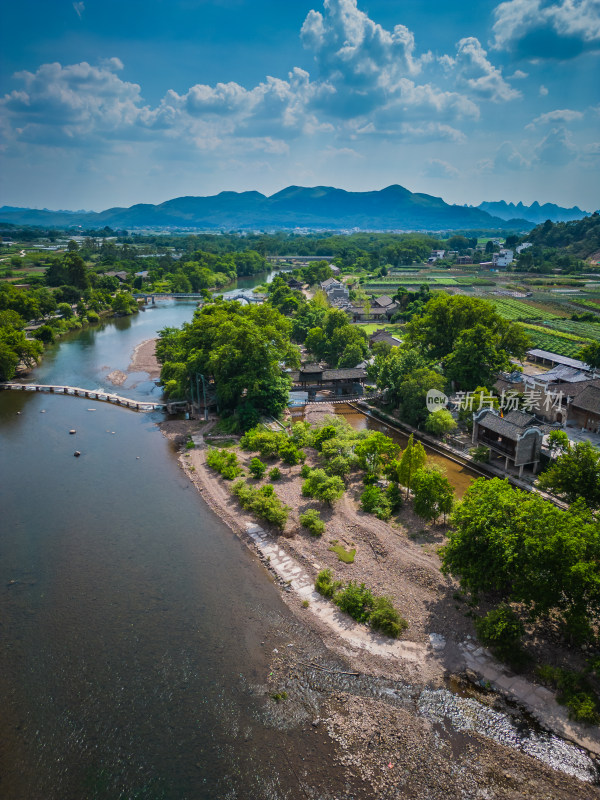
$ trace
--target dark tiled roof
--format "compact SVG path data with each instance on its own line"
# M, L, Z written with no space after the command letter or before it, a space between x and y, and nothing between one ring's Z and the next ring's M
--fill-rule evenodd
M323 375L323 381L334 380L345 380L354 379L358 380L366 378L366 373L365 369L353 368L347 369L338 369L324 370Z
M382 295L374 300L373 303L381 307L386 307L394 303L393 299L386 295Z
M321 381L325 383L336 380L354 380L359 381L366 378L366 370L362 368L336 369L324 369L319 367L318 370L311 371L305 368L301 371L293 370L286 373L291 379L293 383L307 383Z
M500 393L503 391L507 392L514 391L518 392L523 390L524 386L523 382L517 383L511 381L504 378L500 378L494 383L493 387L496 391Z
M519 411L512 411L503 418L495 414L490 410L482 415L477 421L480 426L485 429L496 433L505 438L515 441L524 433L527 428L531 427L531 423L523 424L524 419L535 421L534 417Z
M574 400L571 407L594 413L600 414L600 387L588 385Z
M387 331L375 331L369 338L370 343L382 342L386 342L393 346L399 346L402 342Z
M571 397L577 397L584 391L589 388L600 388L600 379L595 379L591 380L583 381L565 386L564 384L558 384L552 387L554 392L562 390L564 395L567 395Z
M504 415L504 419L510 423L522 428L530 427L531 425L535 424L535 416L531 414L517 410L513 410Z

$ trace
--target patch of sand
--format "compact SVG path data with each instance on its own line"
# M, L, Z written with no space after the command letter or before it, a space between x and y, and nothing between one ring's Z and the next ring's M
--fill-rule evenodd
M131 362L128 367L128 372L146 372L151 380L160 377L160 365L156 357L155 349L157 340L153 338L144 341L137 345L133 352Z

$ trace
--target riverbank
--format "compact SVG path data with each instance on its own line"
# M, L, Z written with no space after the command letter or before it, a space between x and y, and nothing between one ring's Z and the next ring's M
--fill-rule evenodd
M340 745L349 764L358 764L362 774L373 776L373 788L384 792L397 785L398 775L387 774L384 753L392 747L394 767L426 754L435 764L440 757L432 752L433 727L420 716L389 706L389 687L409 686L414 691L445 692L449 682L463 681L464 691L482 704L510 714L514 713L498 693L481 690L485 670L493 666L495 678L509 687L493 686L517 702L533 687L502 668L473 641L474 629L463 605L454 598L455 585L441 575L436 551L444 536L444 528L426 527L406 506L393 526L360 511L356 498L361 486L351 482L344 497L331 512L301 496L300 467L279 466L283 477L274 484L278 496L292 508L283 536L254 519L239 506L228 490L231 484L206 467L204 437L209 428L198 422L173 421L161 426L165 434L182 444L191 436L198 446L180 453L180 464L211 509L257 553L281 587L284 599L302 623L318 634L340 664L339 671L356 674L350 681L365 680L377 688L368 702L358 701L353 690L337 692L321 722ZM503 783L518 781L522 788L488 795L492 797L598 797L592 786L573 781L520 753L501 748L471 730L468 745L480 748L479 766L491 775L499 776L501 763L506 770ZM399 641L384 638L337 612L334 606L311 592L316 573L327 566L339 580L363 582L376 593L389 595L411 626ZM600 754L597 732L572 723L546 690L538 686L541 694L528 696L540 721L564 737ZM273 685L292 693L310 665L298 665L291 652L272 659ZM319 508L327 527L324 536L314 539L299 524L298 515L310 507ZM354 564L344 564L328 549L333 541L357 552ZM309 410L308 418L315 421L330 409L320 406ZM454 794L436 783L437 798L459 796L458 785ZM246 467L253 454L237 452L241 463ZM447 773L449 764L439 764L440 774ZM398 746L401 739L406 744L400 758ZM430 776L423 777L422 788L429 786ZM318 665L309 670L314 681ZM446 726L452 718L450 714L442 717ZM388 682L388 689L381 689L381 682Z

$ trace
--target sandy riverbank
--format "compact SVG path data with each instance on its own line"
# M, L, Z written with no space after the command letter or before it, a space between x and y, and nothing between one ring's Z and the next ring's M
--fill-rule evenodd
M230 485L206 467L204 447L183 451L180 460L185 472L214 512L259 555L282 587L283 599L303 624L319 635L339 665L337 669L355 671L370 684L373 696L357 698L355 691L325 692L326 714L321 718L329 736L337 741L345 764L358 766L361 775L368 775L376 797L422 797L451 798L460 796L468 786L486 787L487 794L468 795L495 798L598 798L594 787L553 770L532 758L471 731L461 746L461 754L445 753L433 723L420 717L416 705L413 711L391 707L378 682L440 691L456 676L468 674L463 645L474 632L464 606L454 598L455 585L440 574L437 548L444 538L444 528L427 526L406 507L392 526L360 511L357 500L363 484L351 481L344 497L331 512L301 496L300 468L278 464L283 476L275 485L278 496L292 508L283 536L259 523L272 537L285 562L313 579L319 569L329 566L339 580L363 582L379 594L389 595L410 624L408 632L384 654L368 643L382 640L363 627L360 638L353 635L355 623L338 615L335 622L302 605L303 595L295 592L256 547L247 530L256 520L241 508L229 492ZM300 666L291 653L273 657L271 684L279 692L283 685L291 696L300 683L308 681L312 685L326 674ZM164 424L163 433L182 445L190 435L207 432L213 423L174 421ZM327 526L324 536L316 539L300 527L298 517L306 508L318 508ZM500 696L479 691L467 681L465 691L484 705L512 713ZM357 550L354 564L343 564L328 548L332 541ZM411 770L419 762L424 773L399 780L387 763L392 753L396 768ZM477 765L463 760L463 744L478 751ZM447 645L440 651L431 647L431 633L442 636ZM330 409L316 406L310 411L315 421ZM246 466L254 454L239 452L240 461ZM423 760L435 765L436 775L429 774ZM469 775L447 765L454 759ZM309 451L309 463L316 457ZM402 793L392 791L402 785Z
M157 340L153 338L144 341L137 345L134 350L132 355L131 362L128 367L128 372L146 372L151 380L160 377L160 365L156 357L155 349Z
M122 386L127 380L130 374L143 372L147 374L149 379L152 380L159 378L161 368L155 354L156 338L141 341L134 349L126 372L116 369L107 374L106 379L116 386Z

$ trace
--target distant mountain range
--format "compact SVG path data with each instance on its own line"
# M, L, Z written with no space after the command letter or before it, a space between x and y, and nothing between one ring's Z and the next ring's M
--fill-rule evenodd
M479 208L447 204L440 198L420 193L413 193L397 184L378 191L352 192L330 187L305 187L291 186L269 197L255 191L241 192L222 192L215 196L179 197L157 205L137 204L127 208L111 208L101 212L36 210L6 206L0 208L0 221L21 225L37 225L45 227L68 227L128 229L132 228L226 230L264 230L306 228L320 230L337 230L360 229L366 230L433 231L472 229L505 229L526 231L541 218L524 215L528 207L494 203L482 204ZM559 209L555 206L540 206L536 203L530 209L556 209L561 212L577 211L579 217L585 214L578 209Z
M526 207L521 201L517 204L501 202L483 202L477 208L505 220L516 218L524 219L536 224L542 223L549 219L553 222L564 222L577 220L590 215L588 211L583 211L579 207L565 208L549 203L540 205L537 201Z

